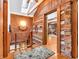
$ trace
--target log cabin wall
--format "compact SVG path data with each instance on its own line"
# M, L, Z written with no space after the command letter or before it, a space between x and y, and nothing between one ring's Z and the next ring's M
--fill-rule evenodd
M72 32L73 37L72 37L73 39L71 39L72 40L72 47L76 46L75 47L78 47L78 45L77 45L77 22L76 22L77 21L77 0L45 0L39 5L33 19L33 24L35 25L37 22L39 22L39 19L43 24L42 26L44 27L42 28L43 32L42 32L42 36L43 38L42 38L43 44L46 44L48 42L46 41L46 35L45 35L46 33L44 31L46 31L46 28L45 28L45 23L47 23L45 22L45 14L49 13L51 11L55 9L57 9L57 11L59 11L58 13L60 13L61 10L61 8L65 4L69 2L71 2L71 5L73 10L72 11L73 12L72 17L74 15L74 13L76 14L76 16L75 17L73 17L74 19L71 20L72 21L72 24L75 24L75 25L72 25L72 28L71 29L73 29ZM77 48L74 49L74 48L72 48L72 57L76 58L78 56L78 53L77 53ZM61 50L61 48L60 48L62 46L58 45L58 50ZM58 51L58 54L61 54L61 52L60 51ZM59 38L62 38L60 37L60 34L58 34ZM59 40L59 42L58 42L60 44L60 41L61 39ZM60 18L62 17L59 14ZM60 33L60 29L58 31ZM76 13L74 12L75 9ZM57 27L61 28L60 26ZM76 8L74 6L76 5ZM74 29L75 26L76 28ZM76 35L75 37L74 34ZM73 43L75 41L75 43ZM73 2L73 1L75 1ZM74 23L73 22L74 21ZM60 23L59 24L60 25ZM75 3L76 3L76 4ZM60 11L59 11L60 10ZM76 20L75 19L76 19ZM60 22L60 21L59 21ZM76 23L75 22L76 22ZM75 33L74 33L75 32ZM74 33L74 34L73 34Z
M3 0L0 0L0 59L2 59L3 55Z
M28 35L29 33L26 32L29 32L32 29L32 17L20 16L19 15L11 14L11 33L12 35L11 35L11 40L14 40L15 38L14 36L15 36L15 33L17 33L17 39L25 39L26 37L25 35ZM19 26L20 21L25 21L26 22L27 29L25 31L21 31L21 30L20 31L18 26ZM23 40L20 40L23 41ZM23 34L22 33L23 33ZM22 34L22 35L21 35ZM23 35L23 36L22 35Z

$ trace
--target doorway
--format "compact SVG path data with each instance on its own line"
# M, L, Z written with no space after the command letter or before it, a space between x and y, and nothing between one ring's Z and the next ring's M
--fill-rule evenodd
M47 37L47 44L55 53L56 55L57 53L57 11L54 11L46 15L46 25L47 35L46 33Z

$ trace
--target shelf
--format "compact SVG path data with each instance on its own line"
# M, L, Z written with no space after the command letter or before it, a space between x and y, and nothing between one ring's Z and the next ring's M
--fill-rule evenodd
M73 49L71 48L71 40L72 40L72 36L71 36L71 4L66 4L62 6L63 7L63 10L61 11L61 52L63 55L71 56L71 49ZM63 7L64 6L64 7Z
M33 33L32 35L33 37L32 36L33 42L34 42L38 44L40 44L41 43L42 45L42 35L41 35L43 32L43 24L42 19L35 21L33 27L33 31L32 29Z

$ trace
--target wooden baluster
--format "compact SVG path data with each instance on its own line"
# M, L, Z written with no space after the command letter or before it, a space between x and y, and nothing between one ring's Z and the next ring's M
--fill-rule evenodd
M14 38L15 37L14 41L15 39L15 52L17 49L17 41L16 43L17 39L17 34L15 32L14 36L15 34Z

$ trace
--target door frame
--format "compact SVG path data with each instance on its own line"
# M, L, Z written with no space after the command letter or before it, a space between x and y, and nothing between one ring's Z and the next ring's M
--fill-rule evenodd
M46 16L51 13L55 11L57 11L57 54L61 54L61 49L60 42L61 44L60 39L60 6L56 8L55 9L48 12L44 14L44 42L43 40L44 44L47 44L47 21Z

